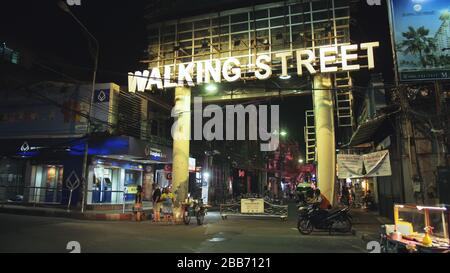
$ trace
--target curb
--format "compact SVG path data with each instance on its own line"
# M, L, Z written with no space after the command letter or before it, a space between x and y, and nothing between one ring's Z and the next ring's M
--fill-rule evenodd
M131 221L133 218L133 212L125 213L108 213L110 214L102 213L90 213L72 212L62 211L40 210L31 210L11 208L0 207L0 213L34 216L49 217L68 218L82 220L115 221Z

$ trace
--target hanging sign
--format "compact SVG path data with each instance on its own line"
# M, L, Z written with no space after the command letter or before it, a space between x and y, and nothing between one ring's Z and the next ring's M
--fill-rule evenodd
M392 175L392 172L390 163L389 150L385 150L363 155L359 155L341 154L337 155L338 171L338 178L341 179L369 177L390 176Z

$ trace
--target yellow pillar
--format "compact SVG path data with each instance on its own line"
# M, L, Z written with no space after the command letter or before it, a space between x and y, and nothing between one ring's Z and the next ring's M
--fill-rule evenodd
M331 77L328 75L316 75L314 78L314 87L313 94L314 110L316 134L316 147L317 169L317 174L318 186L321 192L329 201L333 206L334 200L334 189L336 174L336 155L335 140L334 117L332 86Z
M172 191L175 195L174 216L179 219L181 216L181 204L187 197L189 181L189 155L190 125L191 89L184 87L177 87L175 90L175 107L171 115L176 119L172 129L173 143Z

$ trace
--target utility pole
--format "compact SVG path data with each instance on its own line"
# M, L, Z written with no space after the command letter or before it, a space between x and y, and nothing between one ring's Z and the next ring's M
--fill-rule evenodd
M84 212L87 203L88 183L89 169L88 154L89 146L88 142L91 131L91 114L93 106L94 95L95 91L96 77L98 68L99 50L99 44L96 38L91 34L87 28L71 11L65 2L60 1L56 4L65 12L69 14L81 27L86 34L91 38L95 45L95 56L93 56L94 60L94 66L91 93L89 104L89 108L87 118L86 138L85 142L83 162L82 179L82 203L81 212Z

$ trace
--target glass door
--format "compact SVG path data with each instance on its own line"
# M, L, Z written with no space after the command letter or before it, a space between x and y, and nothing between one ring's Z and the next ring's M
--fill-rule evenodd
M63 181L63 166L54 166L40 165L38 166L33 166L34 172L33 187L30 191L32 198L29 198L36 202L41 203L59 203L61 200L61 193Z

